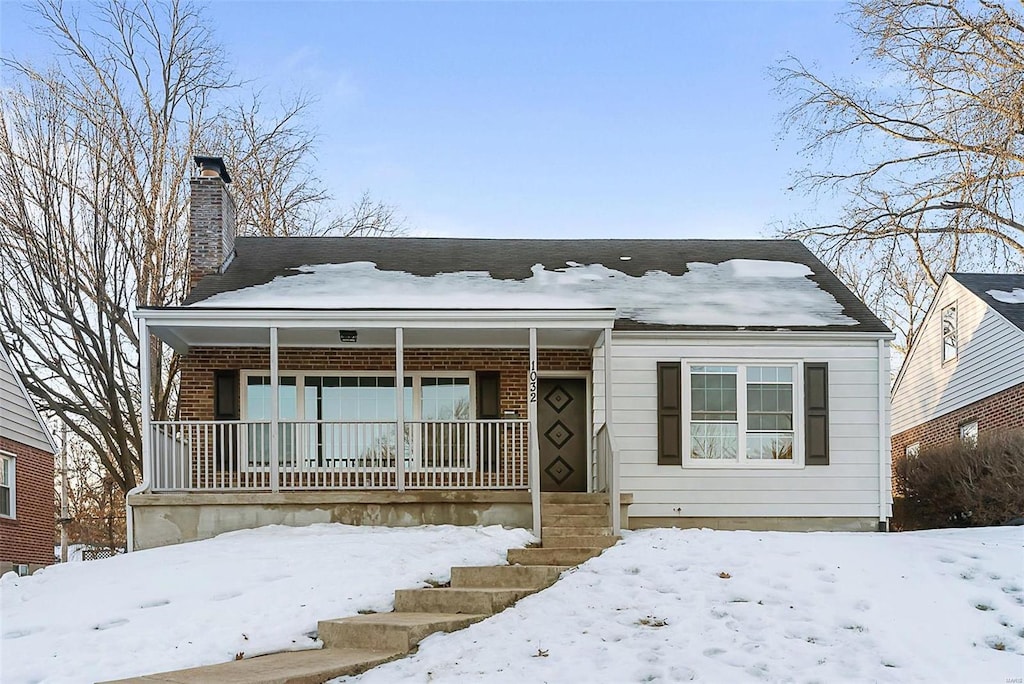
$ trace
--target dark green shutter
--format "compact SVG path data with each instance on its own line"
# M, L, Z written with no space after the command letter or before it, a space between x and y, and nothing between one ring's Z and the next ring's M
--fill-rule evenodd
M828 363L805 363L804 368L805 402L805 465L829 465L829 427L828 404Z
M214 420L238 420L240 415L239 386L239 370L219 370L214 372Z
M214 372L214 412L213 419L219 421L237 421L240 417L240 378L238 370L219 370ZM225 426L218 429L216 442L218 466L224 469L232 469L237 461L237 426Z
M476 389L477 419L501 419L500 373L496 371L477 371L476 376ZM500 469L499 459L501 430L495 426L484 425L479 426L478 439L478 464L481 472L493 472Z
M658 465L681 465L681 441L682 437L681 414L681 364L677 362L658 362L657 367L657 421Z
M496 419L501 417L500 400L500 374L496 371L477 371L476 376L477 410L477 419Z

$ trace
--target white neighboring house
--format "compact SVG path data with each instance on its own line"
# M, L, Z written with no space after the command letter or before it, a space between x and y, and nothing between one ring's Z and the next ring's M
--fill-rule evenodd
M604 501L610 528L672 525L788 529L878 529L891 515L888 415L890 331L801 242L774 240L493 240L433 238L236 238L229 177L220 158L202 157L192 185L190 253L191 291L181 306L139 309L140 339L153 335L182 355L178 416L161 421L144 414L144 483L130 497L133 548L186 541L241 527L333 521L370 524L499 523L541 530L541 496ZM143 393L148 396L148 358L143 354Z
M1024 428L1024 274L980 274L950 273L944 277L895 382L892 393L892 456L916 455L922 447L932 447L954 440L974 441L981 434L992 431Z
M4 347L0 343L0 575L12 569L24 572L31 572L54 561L53 547L55 530L54 488L54 456L56 449L49 431L16 373Z

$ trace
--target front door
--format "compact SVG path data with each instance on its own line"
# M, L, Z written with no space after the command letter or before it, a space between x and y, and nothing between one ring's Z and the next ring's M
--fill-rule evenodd
M539 379L538 426L541 490L553 492L587 492L587 381L581 378Z

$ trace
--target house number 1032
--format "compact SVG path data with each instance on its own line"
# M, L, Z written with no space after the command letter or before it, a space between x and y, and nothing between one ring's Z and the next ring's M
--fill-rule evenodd
M530 367L528 387L528 401L531 405L537 403L537 378L536 363L531 361Z

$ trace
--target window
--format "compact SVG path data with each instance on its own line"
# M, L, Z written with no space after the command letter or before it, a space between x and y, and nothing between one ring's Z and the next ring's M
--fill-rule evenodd
M963 424L959 428L959 435L962 442L966 444L975 445L977 444L978 436L978 425L977 421L973 421Z
M958 335L957 308L955 304L942 309L942 361L945 362L956 358L958 354Z
M762 466L799 465L796 417L799 413L795 379L798 369L797 364L761 365L715 365L695 364L688 366L686 395L689 399L689 416L684 444L688 442L686 461L688 465L722 466L735 465Z
M319 373L281 375L279 386L279 459L281 464L291 464L299 456L307 465L328 466L392 467L395 461L397 437L394 375L350 375ZM404 379L405 457L408 462L414 453L419 454L423 465L469 466L471 426L463 424L452 425L449 421L472 420L474 401L470 373L445 375L416 373ZM256 373L244 373L243 421L269 421L272 415L270 377ZM246 452L248 467L268 466L270 458L270 424L265 423L246 426Z
M16 465L14 455L0 451L0 517L15 517L15 481Z
M921 446L919 442L916 442L909 445L905 449L905 456L908 458L915 458L919 455Z

